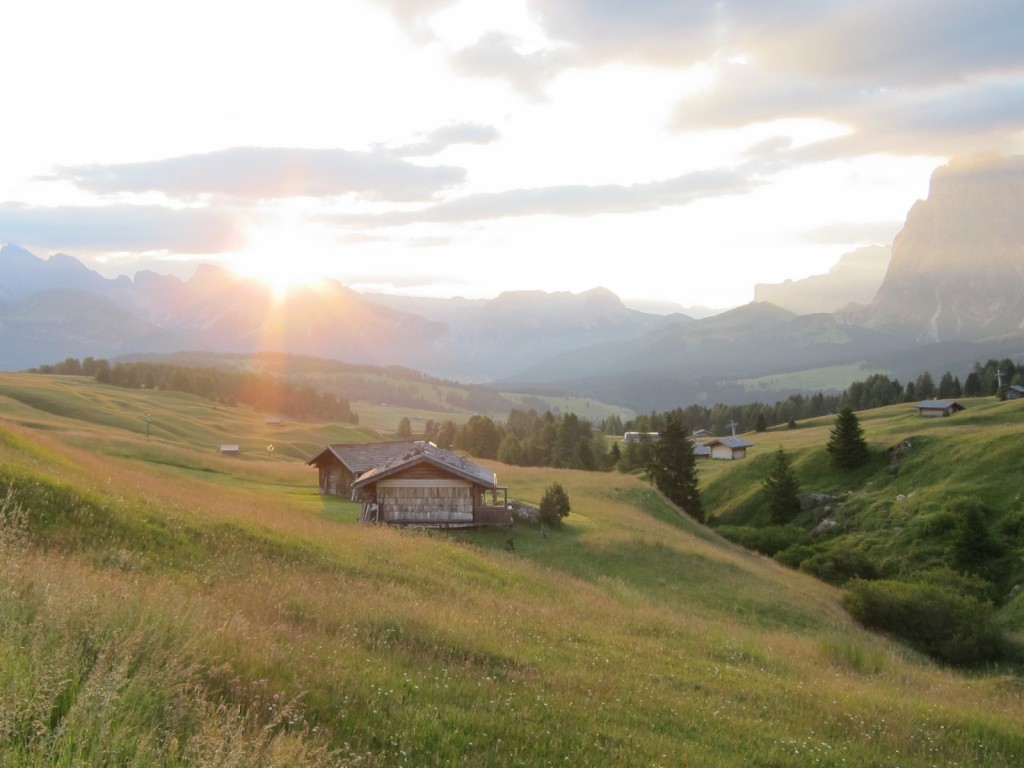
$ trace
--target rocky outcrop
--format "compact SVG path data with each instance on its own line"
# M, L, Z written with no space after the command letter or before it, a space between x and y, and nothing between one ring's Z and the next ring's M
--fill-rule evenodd
M917 202L908 214L904 228L895 239L888 271L873 303L863 312L855 313L848 319L875 327L903 328L921 342L993 337L1024 330L1024 157L980 157L956 160L934 171L927 200Z

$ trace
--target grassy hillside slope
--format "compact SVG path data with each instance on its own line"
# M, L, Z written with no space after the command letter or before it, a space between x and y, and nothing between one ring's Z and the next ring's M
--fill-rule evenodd
M354 504L316 495L315 473L300 460L323 442L357 437L330 425L287 425L271 433L260 415L170 393L115 389L78 379L0 374L0 691L0 763L11 766L456 765L710 765L1018 765L1024 755L1024 686L1006 673L969 676L947 670L854 625L840 608L837 590L740 549L680 517L640 479L619 475L494 466L514 497L535 503L556 479L568 490L573 508L565 527L546 537L532 527L458 534L359 527ZM222 441L243 444L241 457L221 457L215 449Z
M712 462L702 467L705 501L714 512L716 524L760 527L768 523L761 499L761 478L767 473L774 451L781 447L790 458L804 493L828 494L831 502L805 512L793 522L808 531L826 519L832 527L811 539L808 553L845 550L872 561L882 576L898 577L951 561L957 525L950 509L965 500L984 508L988 530L997 547L985 576L996 582L1003 597L1010 598L1015 587L1024 582L1024 490L1020 466L1020 438L1024 431L1024 403L1017 401L1000 402L994 398L961 399L967 410L945 419L921 418L911 403L858 413L872 455L868 464L852 472L832 468L826 448L834 417L824 417L802 423L798 429L777 428L750 438L757 443L748 461L733 466ZM899 448L894 457L888 450Z

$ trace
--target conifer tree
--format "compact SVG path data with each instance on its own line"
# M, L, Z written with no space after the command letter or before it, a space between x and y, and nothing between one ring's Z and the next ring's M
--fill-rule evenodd
M863 435L863 431L855 414L851 408L847 407L841 410L837 416L835 423L831 431L827 449L830 454L834 466L844 469L852 469L863 465L868 459L868 447Z
M775 462L771 470L762 480L762 490L765 503L770 512L772 524L784 525L792 521L801 512L799 496L799 482L790 465L788 458L780 446L775 455Z
M561 525L562 521L571 511L571 507L568 495L562 485L556 482L552 484L546 489L539 507L541 522L547 525L556 527Z
M687 427L676 414L668 414L658 443L653 444L652 458L648 466L648 472L656 487L674 503L679 506L688 514L700 522L704 522L704 513L697 485L696 462L692 444Z

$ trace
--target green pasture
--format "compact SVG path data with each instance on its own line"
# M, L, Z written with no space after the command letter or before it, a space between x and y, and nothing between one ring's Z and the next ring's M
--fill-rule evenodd
M760 377L738 380L747 392L764 392L773 393L783 391L824 392L845 390L853 381L861 381L874 374L889 374L889 371L865 367L861 364L853 363L806 370L767 375Z
M84 379L3 374L0 381L0 763L6 766L805 766L1017 766L1024 757L1024 688L1016 670L948 670L849 621L835 588L737 547L682 516L640 478L629 475L489 465L513 497L536 505L552 481L565 486L573 507L563 527L546 531L523 523L503 530L444 532L358 526L356 504L318 496L315 471L303 461L325 443L367 438L366 425L264 424L265 415L169 393L115 389ZM927 457L954 444L955 429L1020 431L1020 421L1006 404L972 404L963 421L925 424L893 410L864 417L873 446L913 436L923 442L915 494L929 505L933 480L953 489L969 479L926 468ZM746 489L763 455L783 444L806 479L827 478L814 453L830 423L759 434L749 462L702 464L709 511L731 515L745 502L727 488ZM222 442L242 445L240 457L220 456Z

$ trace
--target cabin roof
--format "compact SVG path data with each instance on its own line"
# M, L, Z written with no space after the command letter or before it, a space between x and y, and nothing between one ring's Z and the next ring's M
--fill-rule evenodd
M721 444L733 449L752 447L753 444L738 436L728 436L715 439L704 444L710 448L715 445Z
M920 409L931 410L944 410L952 407L963 408L957 401L950 399L946 399L944 400L926 400L918 402L916 406Z
M357 476L369 470L387 463L407 453L416 446L416 441L395 441L393 442L353 444L330 444L323 450L308 461L307 465L320 464L324 458L331 456L343 464L353 475Z
M353 489L360 488L371 482L377 481L422 463L429 463L475 484L490 488L497 488L495 475L486 469L452 453L426 442L415 442L407 452L361 474L353 484Z

